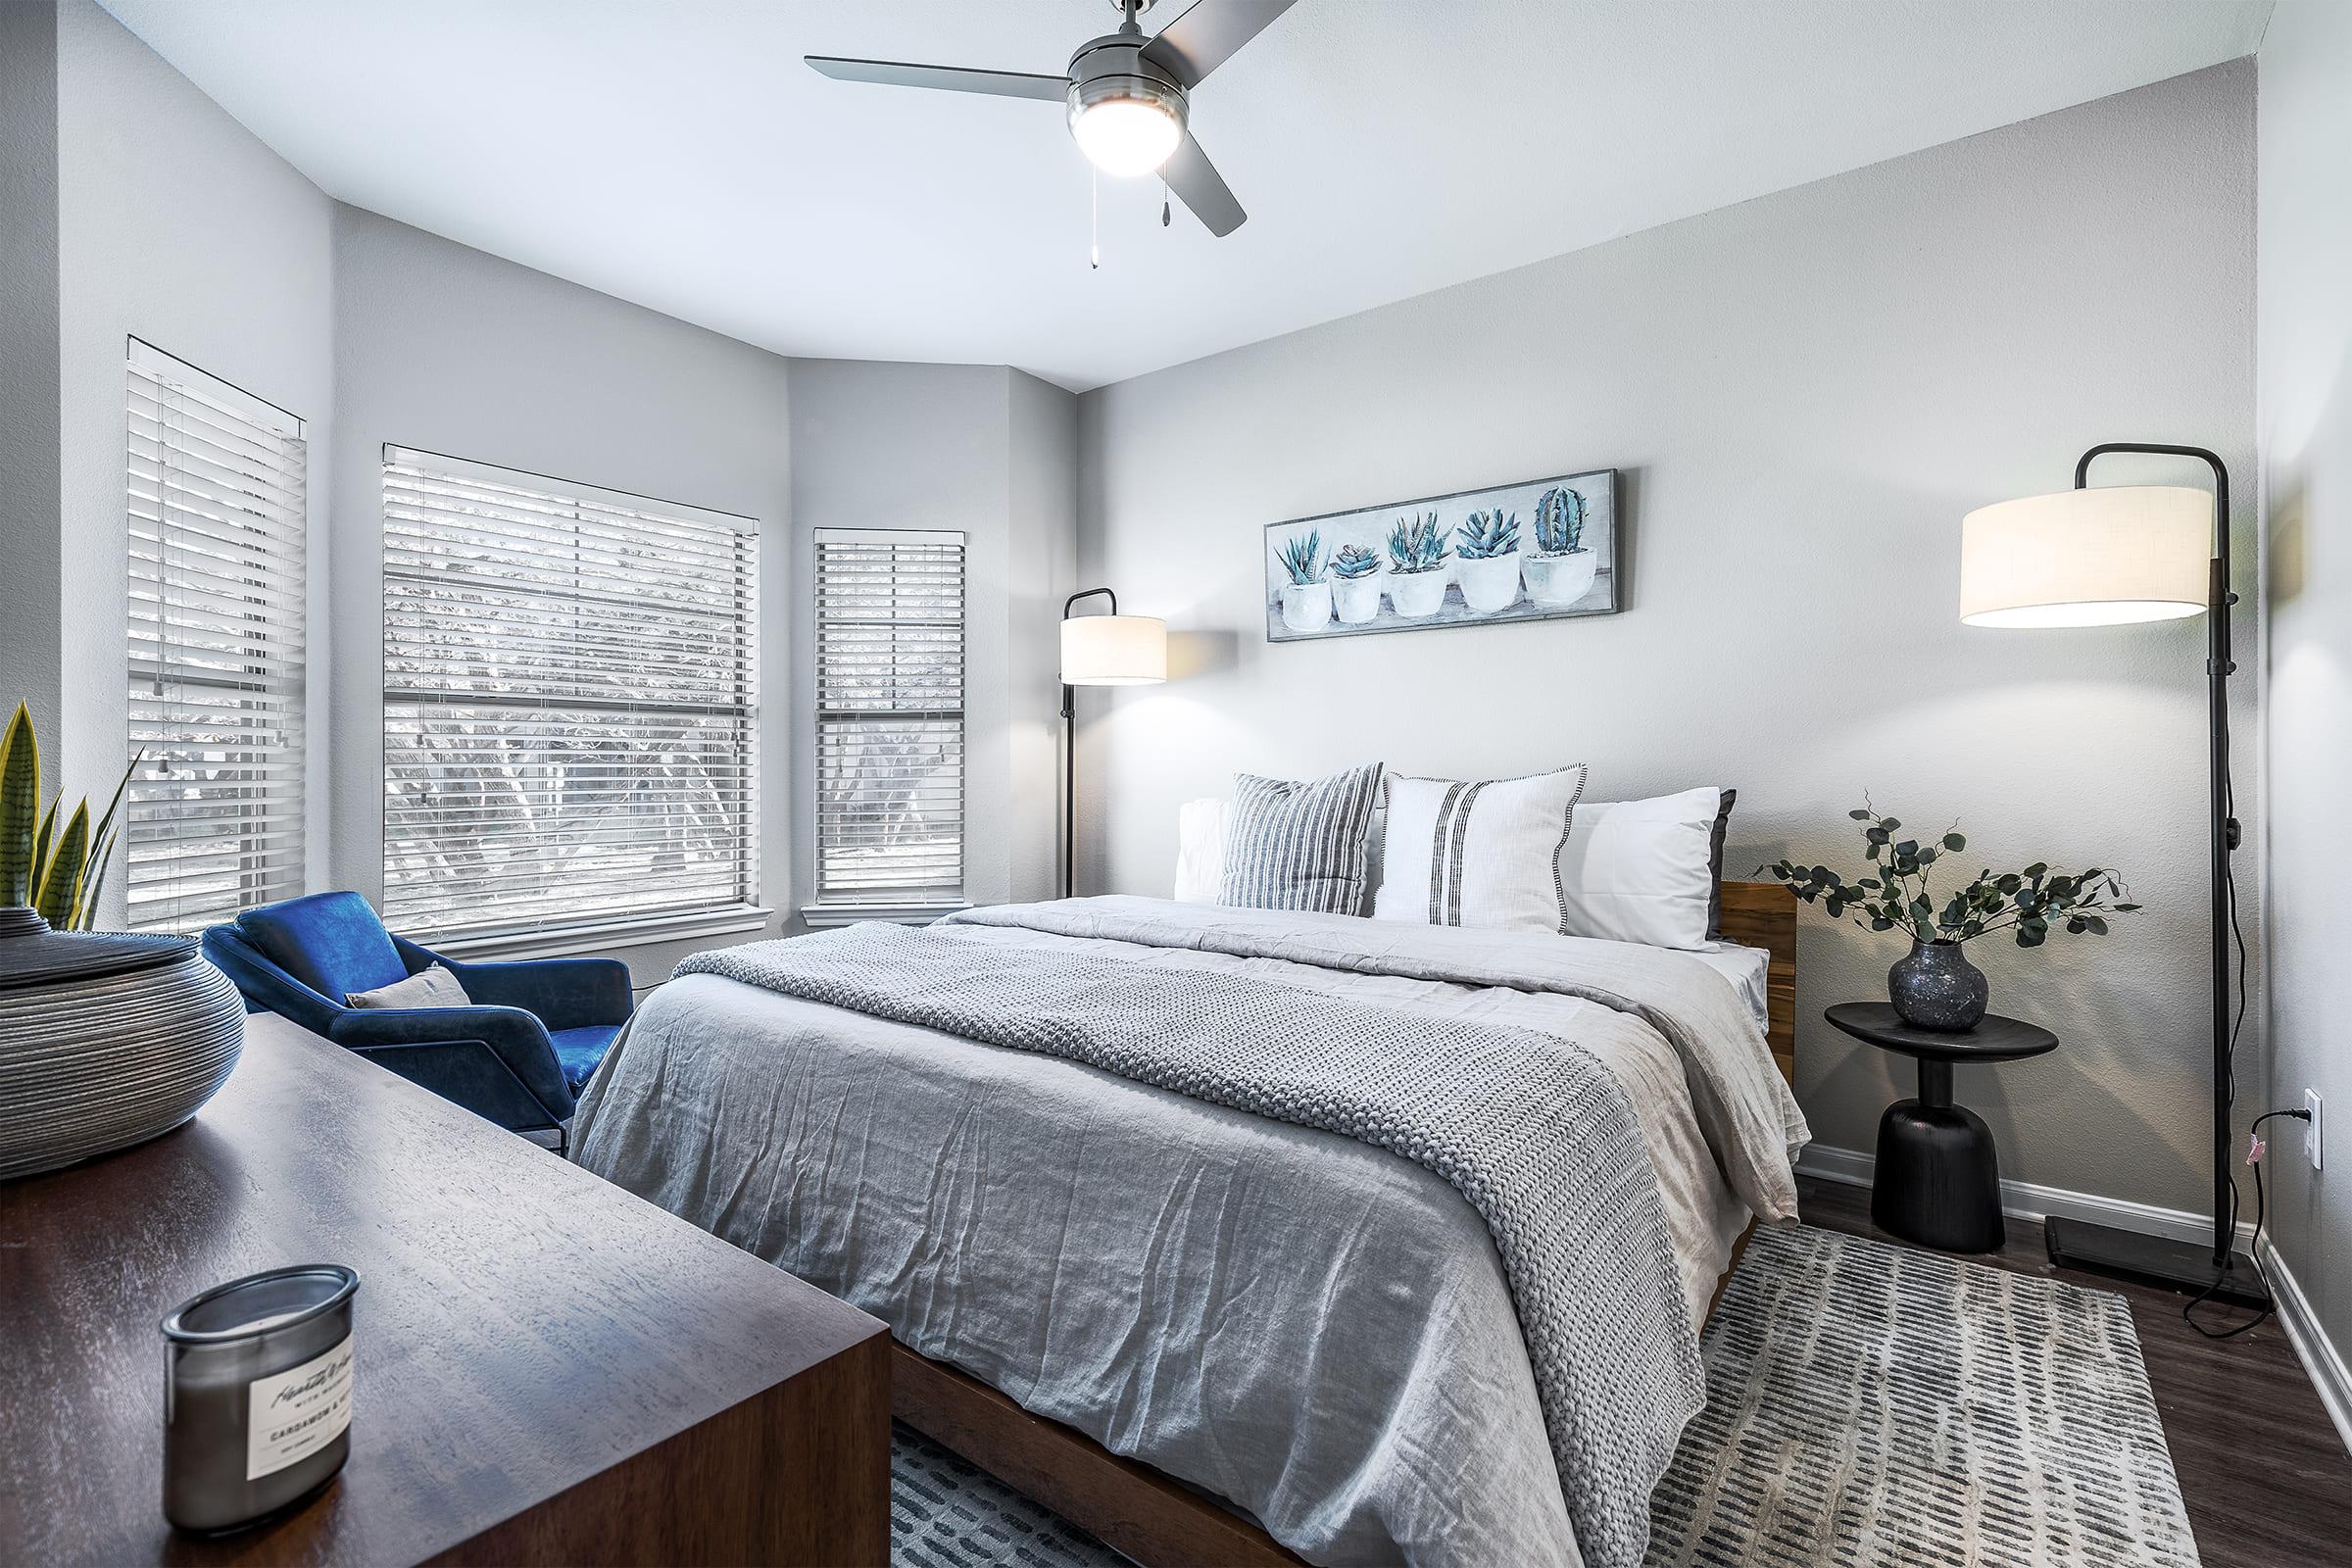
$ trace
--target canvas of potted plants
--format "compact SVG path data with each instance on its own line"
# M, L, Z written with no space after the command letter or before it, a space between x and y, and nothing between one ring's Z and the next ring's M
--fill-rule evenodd
M1584 495L1573 489L1557 485L1545 491L1538 505L1535 519L1535 550L1521 560L1520 568L1529 598L1537 604L1554 606L1574 605L1592 589L1597 574L1598 555L1582 543L1588 511Z

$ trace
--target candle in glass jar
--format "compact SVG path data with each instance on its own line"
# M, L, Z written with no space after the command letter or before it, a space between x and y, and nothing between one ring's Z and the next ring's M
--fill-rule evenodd
M226 1532L257 1521L301 1501L332 1479L348 1458L353 1366L352 1300L360 1283L355 1271L336 1265L306 1265L258 1273L203 1292L163 1319L166 1358L164 1511L173 1526L200 1533Z

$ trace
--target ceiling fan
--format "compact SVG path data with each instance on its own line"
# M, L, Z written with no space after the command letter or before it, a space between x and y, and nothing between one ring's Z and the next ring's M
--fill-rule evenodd
M831 57L804 57L818 73L839 79L1064 102L1071 133L1089 160L1106 174L1131 176L1159 172L1172 192L1219 238L1241 225L1247 215L1188 127L1188 92L1287 10L1294 0L1200 0L1156 35L1147 38L1137 21L1153 0L1111 0L1122 15L1117 30L1081 44L1061 76Z

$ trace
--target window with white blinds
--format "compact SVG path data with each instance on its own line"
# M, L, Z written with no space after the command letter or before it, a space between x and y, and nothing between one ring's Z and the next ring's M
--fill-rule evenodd
M120 811L128 927L186 933L303 890L305 505L307 453L302 420L136 340L128 343L126 427L128 745L136 763Z
M755 779L757 523L749 519L389 446L384 466L385 921L398 930L429 938L514 935L745 907L756 899Z
M822 529L815 532L816 658L816 875L818 904L918 906L962 903L964 809L964 546L962 533Z

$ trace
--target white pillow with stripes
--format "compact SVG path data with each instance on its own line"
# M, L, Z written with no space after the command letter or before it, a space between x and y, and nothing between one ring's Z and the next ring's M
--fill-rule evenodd
M1374 762L1302 783L1239 773L1226 821L1216 904L1231 906L1354 914L1360 909L1367 873L1367 834L1380 790L1384 764Z
M1372 912L1377 919L1489 929L1561 932L1570 906L1558 873L1558 857L1567 842L1587 772L1581 762L1559 771L1514 779L1476 782L1389 776L1384 874Z

